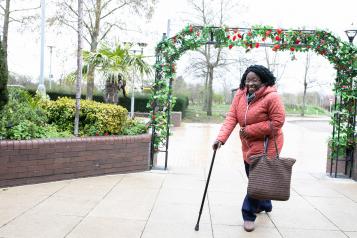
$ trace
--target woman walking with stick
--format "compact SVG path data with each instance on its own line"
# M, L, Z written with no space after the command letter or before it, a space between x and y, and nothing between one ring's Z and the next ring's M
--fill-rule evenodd
M285 112L283 104L277 92L275 85L276 78L266 67L259 65L253 65L248 67L242 77L239 88L234 98L229 111L223 124L216 140L213 145L213 149L216 150L226 142L234 128L239 124L240 128L239 134L241 142L246 174L249 178L249 157L256 155L263 154L264 150L264 142L266 137L268 137L267 153L268 157L274 158L277 153L274 144L273 136L274 136L280 154L283 144L283 136L282 129L285 119ZM254 222L256 218L256 214L263 211L268 212L272 212L272 205L271 200L257 200L246 195L242 207L242 214L244 222L244 229L248 232L254 231Z

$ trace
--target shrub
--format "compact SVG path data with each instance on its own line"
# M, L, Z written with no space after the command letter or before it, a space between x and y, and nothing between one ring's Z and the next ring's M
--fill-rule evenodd
M56 127L48 125L47 120L46 112L39 106L39 97L32 98L30 94L22 89L16 88L11 88L9 91L9 101L2 112L0 120L0 139L12 139L19 140L23 139L42 138L48 138L68 136L68 133L64 132L63 133L59 132Z
M133 120L129 119L126 124L124 128L123 129L122 134L125 135L135 135L147 133L147 127L145 124L145 123L135 120Z
M138 112L149 112L151 109L147 107L149 100L150 95L141 94L137 94L135 97L135 111ZM183 116L185 115L185 111L186 111L189 104L189 100L187 96L180 95L176 95L175 97L176 99L175 104L173 108L173 111L181 111ZM48 94L51 100L56 100L59 98L65 97L70 98L75 98L75 94L70 92L49 91L45 92ZM119 97L119 101L118 105L119 105L125 108L129 111L131 110L131 97L129 94L126 98L122 96ZM93 95L93 100L97 102L104 102L104 99L102 95L96 94L98 95ZM37 92L34 90L27 90L31 93L30 94L34 96ZM86 95L81 95L81 99L85 99Z
M120 106L95 102L87 100L81 100L81 106L79 122L79 127L80 135L93 135L116 134L121 134L122 131L127 119L127 110ZM60 98L56 101L46 101L43 105L48 114L49 122L56 125L60 129L64 131L73 131L74 116L75 110L75 100L68 98Z

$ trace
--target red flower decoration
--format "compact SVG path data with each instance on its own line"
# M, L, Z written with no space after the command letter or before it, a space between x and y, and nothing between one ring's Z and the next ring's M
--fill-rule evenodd
M110 133L106 132L105 131L104 136L108 136L109 134Z
M252 36L252 32L250 31L246 34L248 34L248 36Z
M263 43L266 39L265 36L264 38L262 38Z
M236 35L234 35L232 40L235 41L236 39Z
M195 34L199 37L200 36L200 32L198 32Z
M280 41L282 39L278 36L277 36L274 38L278 41Z
M242 35L238 33L237 37L238 35L238 38L242 38Z
M260 45L258 41L255 45L255 48L259 48Z
M301 42L300 39L296 39L295 42L295 44L299 44Z
M290 47L290 51L295 51L295 48L294 47Z
M280 28L279 28L275 31L280 35L281 34L283 30Z
M278 51L276 50L280 49L280 45L279 44L275 44L272 50L274 51Z
M266 36L269 36L271 34L272 30L267 30L265 33Z
M229 35L227 37L229 40L231 36Z
M233 45L229 45L229 49L232 49Z
M190 25L189 30L191 32L193 32L193 28L192 25Z

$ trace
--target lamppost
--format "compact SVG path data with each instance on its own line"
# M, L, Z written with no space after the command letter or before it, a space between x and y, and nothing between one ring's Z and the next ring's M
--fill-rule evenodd
M135 108L135 82L134 78L135 72L133 69L132 73L131 86L132 84L131 101L130 114L130 118L133 118L134 116ZM136 49L128 50L134 53L134 57L136 53L140 51L141 55L143 55L143 48L147 46L147 43L141 42L134 43L132 42L124 42L124 44L128 44L131 46L134 44L138 45L141 49L139 50Z
M50 58L49 73L49 87L51 90L51 85L53 77L52 70L52 56L53 48L55 48L55 46L50 45L48 46L50 50Z
M38 88L37 90L39 94L43 97L45 97L46 93L46 91L44 83L44 57L45 39L45 0L41 0L41 45L40 50L41 48L40 55L41 53L40 62L40 78Z

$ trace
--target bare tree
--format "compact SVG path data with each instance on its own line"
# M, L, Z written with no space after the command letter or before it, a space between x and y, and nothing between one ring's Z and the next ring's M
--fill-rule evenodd
M5 61L7 62L8 37L10 23L12 22L16 22L22 24L28 24L39 16L32 11L40 8L40 6L35 7L21 8L11 9L10 3L16 3L16 1L12 0L5 0L5 4L2 0L0 3L0 7L3 11L0 13L3 17L3 31L2 35L3 39L2 40L5 57ZM18 3L24 3L19 1L18 1ZM27 12L24 15L23 12Z
M273 55L272 57L268 51L269 50L266 46L264 49L265 53L265 57L267 68L273 73L276 78L276 83L277 87L279 87L280 81L282 78L285 72L286 67L289 60L288 59L284 62L283 63L279 62L279 52L274 51Z
M75 112L74 131L74 135L77 136L79 135L79 121L80 107L81 91L82 71L82 61L83 63L82 54L82 44L83 24L83 0L78 0L78 12L77 10L78 16L78 36L77 57L77 68L76 89L76 95Z
M125 21L127 21L124 16L127 11L131 11L138 15L145 14L147 18L151 18L156 0L92 0L83 2L83 23L85 31L83 34L83 39L89 44L91 53L96 52L99 42L106 38L109 33L114 29L121 30L126 30ZM51 24L58 23L65 25L74 30L76 30L75 24L78 14L73 5L78 1L74 0L61 1L63 0L54 0L57 2L58 10L55 16L49 19ZM94 74L95 68L91 65L89 65L87 76L87 99L92 99L94 87Z
M225 67L226 63L223 59L227 57L222 48L212 48L210 44L206 44L203 48L197 49L201 57L192 61L196 63L191 64L191 68L193 67L197 67L196 70L201 71L201 75L204 75L205 97L204 110L206 110L208 116L212 115L213 84L215 69L221 67ZM208 25L223 26L227 16L226 12L233 10L236 4L232 4L232 1L224 0L220 0L216 2L216 4L211 1L207 4L208 0L189 0L189 4L192 6L193 12L191 15L193 20L192 24L203 25Z

